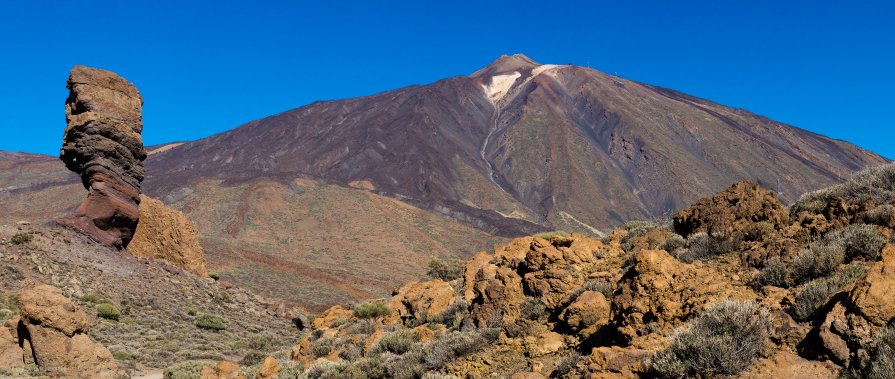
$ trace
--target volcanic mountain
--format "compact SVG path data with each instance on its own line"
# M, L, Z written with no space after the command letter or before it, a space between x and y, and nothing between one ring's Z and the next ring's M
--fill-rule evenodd
M557 229L595 234L626 221L660 216L746 178L777 190L783 201L792 201L804 192L833 184L856 170L888 161L844 141L834 140L750 113L670 90L571 65L542 65L522 55L503 56L475 73L359 98L318 102L246 124L233 130L196 141L148 148L144 192L188 213L200 230L211 268L223 271L224 277L257 291L319 306L383 293L421 272L430 257L470 254L501 238ZM76 187L67 174L46 170L46 157L0 155L0 194L7 219L49 219L76 203L66 197Z

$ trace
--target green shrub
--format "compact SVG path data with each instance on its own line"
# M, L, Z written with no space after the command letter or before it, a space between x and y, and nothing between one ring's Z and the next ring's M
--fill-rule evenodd
M867 212L864 217L864 221L870 224L885 226L889 226L892 219L895 218L895 206L888 204L882 204Z
M758 308L754 302L721 301L713 306L686 326L677 329L669 347L657 353L652 359L651 367L657 375L667 378L729 376L738 374L756 360L762 352L771 327L770 317L765 312L757 312Z
M378 300L379 301L364 302L357 305L353 311L354 316L363 319L369 319L382 317L391 313L391 310L384 301Z
M196 316L198 312L198 311L196 308L191 306L187 308L186 313L190 316Z
M118 306L110 303L101 303L96 305L97 315L102 318L110 320L118 321L121 315L121 311Z
M569 233L562 231L550 231L546 232L542 232L534 235L533 237L540 238L547 240L551 240L555 238L561 237L566 238L564 237L569 237Z
M813 246L811 249L803 250L794 257L790 268L790 272L793 277L793 281L797 284L804 283L810 280L827 276L836 270L845 261L845 252L841 245L835 244L821 244Z
M80 297L80 301L87 303L98 304L102 303L106 303L109 301L103 297L103 296L95 294L86 294Z
M212 272L214 271L210 272L209 271L208 275L210 278L216 281L220 279L220 274L217 272Z
M313 341L310 346L310 350L315 358L319 358L324 357L330 354L336 346L339 341L333 337L329 337L327 338L323 338Z
M448 281L454 280L462 277L465 269L465 262L460 260L443 260L435 258L429 262L427 275L433 278Z
M377 350L383 352L388 352L399 355L407 352L418 340L417 336L412 331L406 330L402 330L387 335L382 338L377 345Z
M861 203L865 200L872 198L878 203L885 203L895 199L895 164L890 163L865 169L855 174L847 182L803 195L799 202L821 202L826 203L837 196L854 203Z
M796 320L803 321L808 319L819 309L824 306L831 295L840 291L845 287L851 284L861 277L866 270L863 266L855 264L847 267L838 274L827 277L816 279L805 284L796 296L792 309L792 315Z
M696 260L706 261L718 256L728 251L730 248L724 235L719 234L696 233L688 237L686 250L682 250L677 254L677 258L681 261L687 263L691 263Z
M776 228L773 222L765 221L759 221L761 222L756 222L749 225L744 234L745 239L749 241L762 241L776 232Z
M211 314L203 313L196 318L195 323L196 326L203 329L212 330L218 331L227 329L227 321L223 318L219 316Z
M537 298L529 296L526 297L521 306L521 317L525 319L537 321L539 320L546 319L547 315L547 306Z
M33 240L33 234L26 232L19 232L10 237L10 242L15 245L21 245L29 243Z
M784 288L788 288L790 285L790 274L789 267L778 258L776 257L772 257L766 261L757 279L758 283L763 286L774 286Z
M860 258L871 261L878 259L881 250L887 241L886 237L881 233L878 227L866 224L851 224L832 232L825 236L825 240L832 244L840 244L844 249L846 257L850 261L854 259Z
M823 212L827 205L827 201L819 199L807 199L803 200L799 200L790 207L790 216L794 218L801 212L807 212L813 214L819 214Z
M682 236L677 234L673 234L672 236L668 237L665 241L659 248L667 252L672 253L677 250L686 246L686 240Z
M556 378L563 378L570 377L574 371L581 357L580 353L573 351L573 352L559 361L551 374L551 377Z
M895 327L890 326L881 330L874 338L874 340L868 350L868 359L860 363L857 368L853 371L851 376L856 378L877 379L887 379L895 377Z
M309 379L366 379L368 376L356 366L346 361L340 361L336 362L323 362L312 367L308 370L307 377Z
M194 379L199 377L202 366L209 366L213 367L216 365L216 361L207 360L191 360L177 363L170 366L163 371L163 379Z

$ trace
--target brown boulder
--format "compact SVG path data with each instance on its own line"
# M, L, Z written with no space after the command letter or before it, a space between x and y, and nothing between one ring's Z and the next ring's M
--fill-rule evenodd
M609 322L610 314L610 303L602 293L594 291L584 291L560 315L560 320L564 321L569 328L583 338L586 338L593 334L601 327Z
M41 370L57 375L74 378L117 378L121 374L111 353L102 345L92 340L86 333L88 322L86 314L78 308L56 287L41 285L20 294L18 306L22 317L20 322L26 333L19 333L20 344L28 343L31 348L34 360Z
M0 367L19 367L24 365L24 350L19 346L19 342L16 330L5 327L0 327Z
M277 378L281 370L277 360L275 358L268 356L263 361L258 371L255 376L255 379L273 379Z
M161 201L142 195L139 207L139 221L133 238L127 248L131 253L137 256L163 260L173 265L202 276L208 275L204 254L198 240L198 231L182 212L168 208Z
M459 297L450 284L441 280L437 279L424 282L411 282L401 287L393 298L389 300L388 304L393 311L397 311L402 318L412 318L418 320L430 320L441 315L447 310L450 305L459 300Z
M245 377L238 374L239 365L233 362L227 361L219 361L215 367L205 366L202 367L200 373L200 379L245 379Z
M583 367L586 373L588 378L639 378L648 371L648 367L643 363L656 352L649 350L634 348L624 348L616 346L610 347L598 347L594 348L589 356L582 358L579 366Z
M857 283L850 295L850 302L856 311L862 315L873 324L879 326L885 326L895 318L895 269L895 246L887 245L883 248L881 261L875 263L869 268L865 277Z
M510 323L517 318L520 312L520 306L525 298L522 286L522 278L514 271L506 267L499 267L493 264L482 264L479 260L475 265L472 261L467 266L466 277L473 279L465 283L467 293L472 293L472 310L477 326L488 326L500 322L506 324Z
M735 287L719 273L713 269L699 264L688 264L680 262L662 250L645 250L633 255L634 265L625 275L613 299L614 323L622 337L629 342L636 337L647 334L651 331L667 331L698 314L705 308L716 301L731 298L739 300L751 299L755 297L753 292L745 287Z
M80 175L88 195L73 214L59 220L59 224L71 228L87 235L106 245L121 249L126 247L132 238L139 218L140 186L144 176L143 161L146 157L141 136L142 129L141 110L143 101L137 89L128 81L109 71L76 65L72 70L67 83L70 93L66 103L66 118L68 126L65 131L60 157L69 169Z
M783 226L787 224L789 219L788 211L776 197L776 193L772 190L762 188L755 182L751 180L744 180L713 196L703 198L698 202L690 207L680 211L674 216L673 221L675 232L685 237L697 232L721 233L732 235L744 232L748 226L756 222L767 221L776 226Z

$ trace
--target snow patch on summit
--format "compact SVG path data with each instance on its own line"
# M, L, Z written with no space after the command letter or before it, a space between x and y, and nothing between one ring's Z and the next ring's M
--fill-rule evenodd
M501 75L492 76L489 85L482 84L483 90L490 101L495 104L505 96L515 82L521 75L518 71L514 71L513 73Z

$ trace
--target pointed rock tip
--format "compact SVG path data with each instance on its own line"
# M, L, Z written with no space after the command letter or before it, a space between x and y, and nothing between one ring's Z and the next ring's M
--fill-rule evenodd
M471 77L478 77L525 70L539 66L541 64L522 54L516 54L512 55L502 55L488 65L472 74Z

